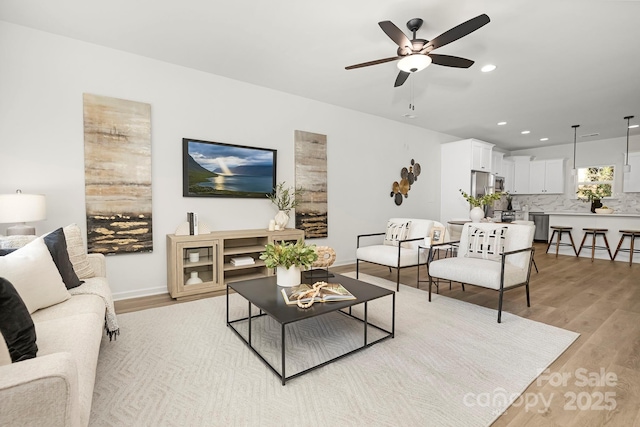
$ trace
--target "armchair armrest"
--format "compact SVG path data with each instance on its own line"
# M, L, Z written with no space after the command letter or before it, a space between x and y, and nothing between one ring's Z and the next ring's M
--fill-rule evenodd
M454 241L450 241L432 244L429 248L429 252L427 260L427 264L428 266L433 259L434 251L438 249L438 247L444 246L459 247L460 241L461 240L452 240Z
M357 248L361 247L360 246L360 238L363 237L368 237L384 235L387 233L385 232L381 232L377 233L374 233L357 235Z

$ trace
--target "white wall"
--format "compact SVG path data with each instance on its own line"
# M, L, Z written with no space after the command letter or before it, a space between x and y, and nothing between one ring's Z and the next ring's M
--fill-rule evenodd
M354 262L356 234L384 231L386 219L393 216L437 218L439 213L440 185L439 144L456 138L434 132L170 64L29 29L0 21L0 157L3 167L0 193L10 193L19 188L26 193L44 193L47 197L47 220L36 224L39 234L76 221L85 230L84 173L82 93L90 93L151 104L152 127L153 223L154 253L113 255L107 258L108 277L116 299L166 292L166 234L173 233L189 211L196 211L215 231L265 227L276 211L268 200L182 198L181 139L185 137L278 149L278 181L294 182L293 134L296 129L328 135L329 238L311 241L335 247L339 264ZM400 179L400 169L409 165L412 158L422 165L422 173L402 205L397 208L390 196L392 182Z
M621 213L640 213L640 193L622 193L624 157L626 150L626 137L583 142L578 142L576 146L576 168L591 166L599 166L614 165L616 171L612 198L606 200L606 205ZM570 174L573 167L573 143L555 146L513 151L509 155L528 155L540 160L560 158L566 159L565 168L565 194L559 195L527 195L514 197L523 205L528 205L531 211L560 211L564 210L589 211L589 205L576 198L574 177ZM629 141L629 152L640 152L640 135L631 135ZM625 131L624 123L621 119L621 132Z

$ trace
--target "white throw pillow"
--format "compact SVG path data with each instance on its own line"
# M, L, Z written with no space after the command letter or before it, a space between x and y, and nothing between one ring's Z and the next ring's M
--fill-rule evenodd
M79 226L75 224L71 224L63 228L63 230L67 246L67 251L74 270L79 279L87 279L95 276L95 273L92 268L87 257L86 251Z
M387 228L384 240L384 245L398 246L399 241L406 239L409 234L409 229L411 221L404 223L397 223L389 221L387 225Z
M472 258L478 258L495 261L501 261L506 239L507 227L502 227L490 230L488 230L470 226L469 231L468 248L466 256Z
M67 290L57 268L43 239L40 237L14 252L0 258L0 276L5 278L11 282L24 302L29 312L32 313L41 308L48 307L66 300L71 296Z

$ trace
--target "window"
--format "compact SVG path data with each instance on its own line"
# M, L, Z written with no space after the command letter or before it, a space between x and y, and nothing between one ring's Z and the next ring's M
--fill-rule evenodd
M576 189L577 197L581 199L586 199L591 200L596 199L600 199L611 196L613 191L614 173L614 166L591 166L593 167L579 168L578 171L578 177Z

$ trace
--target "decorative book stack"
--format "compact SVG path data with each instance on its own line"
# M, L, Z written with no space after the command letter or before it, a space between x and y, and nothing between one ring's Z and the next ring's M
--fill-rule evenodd
M240 257L237 257L231 258L230 263L235 266L238 266L251 265L255 264L255 260L250 256L244 256Z

